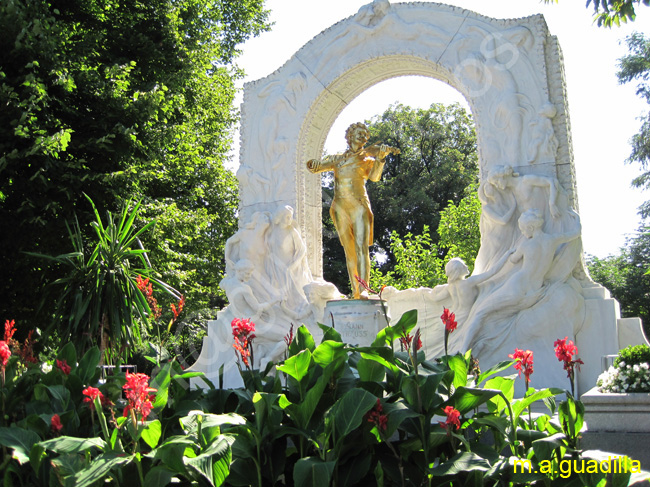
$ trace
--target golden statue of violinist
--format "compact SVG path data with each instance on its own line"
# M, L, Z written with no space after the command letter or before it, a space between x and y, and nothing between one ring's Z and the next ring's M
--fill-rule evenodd
M307 161L307 167L310 172L315 173L334 171L334 196L330 209L331 216L345 252L347 267L354 299L361 299L360 288L356 276L368 282L370 275L370 261L369 248L373 242L373 215L365 185L367 178L375 182L380 180L387 154L400 154L398 149L383 144L364 147L369 137L368 128L362 123L354 123L345 131L348 148L344 153L325 157L322 161L314 159Z

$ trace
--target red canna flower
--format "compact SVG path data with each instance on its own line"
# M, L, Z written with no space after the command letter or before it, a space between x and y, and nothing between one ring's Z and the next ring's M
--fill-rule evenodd
M367 421L376 425L380 433L386 432L387 428L388 419L387 415L383 414L383 408L381 404L380 399L378 397L376 404L371 411L367 414Z
M9 342L11 341L14 334L16 330L14 324L15 326L15 320L6 320L5 324L4 341Z
M255 332L255 324L249 319L238 319L236 318L232 320L231 325L233 336L242 336L246 337Z
M445 325L445 332L449 333L453 332L457 327L457 323L455 320L455 314L450 312L447 308L444 308L443 313L440 317Z
M238 318L232 320L231 325L234 341L233 348L235 348L237 356L246 367L250 369L253 365L253 360L252 356L253 348L252 349L253 341L256 337L254 333L255 331L255 324L249 319L236 319Z
M185 302L185 297L181 296L177 308L174 304L170 304L172 312L174 316L173 320L175 321L179 318L178 317L183 310Z
M574 359L572 358L579 352L576 345L566 337L563 339L559 339L554 342L555 354L559 361L563 362L564 369L567 373L567 377L569 378L571 387L571 392L573 395L574 391L575 368L579 369L579 365L583 365L585 363L578 358Z
M63 426L61 422L60 418L58 414L54 414L51 418L51 428L54 433L58 433L62 430Z
M407 333L400 337L399 336L400 346L402 351L408 350L411 344L413 337L409 334Z
M415 333L415 350L418 351L422 348L423 344L422 345L421 334L419 328L418 328Z
M524 350L516 348L513 354L509 354L509 358L516 360L514 367L519 373L520 377L523 371L525 379L527 389L530 381L530 377L533 372L533 352L529 350Z
M34 330L30 330L27 337L19 351L19 354L24 365L25 364L30 363L34 364L39 362L34 355L33 346L35 342L33 338Z
M144 279L143 280L141 276L137 276L136 281L137 287L145 297L146 300L153 315L154 319L158 320L162 313L162 309L159 307L156 299L153 295L153 287L150 282L149 278Z
M5 368L11 355L11 352L8 345L5 341L0 341L0 365L3 372Z
M61 370L64 375L69 375L71 371L71 367L67 364L67 360L65 359L62 361L58 359L56 361L56 365L59 370Z
M110 400L104 396L98 388L92 387L89 386L81 392L85 396L83 400L84 403L88 403L91 410L95 410L94 402L95 398L99 397L102 405L106 405L111 404Z
M289 332L286 336L285 334L284 340L287 346L291 346L290 345L293 341L294 337L293 328L293 323L292 325L291 323Z
M576 345L566 337L563 339L559 339L554 342L555 352L556 356L563 364L565 371L567 371L567 377L570 378L574 375L574 367L578 367L584 363L578 358L574 360L573 356L578 354L578 350Z
M126 418L130 413L135 424L136 420L136 415L139 414L143 424L153 408L152 400L156 397L149 394L157 390L149 387L149 378L146 374L138 373L132 374L126 371L126 383L123 387L128 404L123 411Z
M453 425L457 431L461 427L460 419L460 412L452 406L447 406L444 410L444 414L448 415L445 422L439 422L440 426L446 430L448 436L450 435Z

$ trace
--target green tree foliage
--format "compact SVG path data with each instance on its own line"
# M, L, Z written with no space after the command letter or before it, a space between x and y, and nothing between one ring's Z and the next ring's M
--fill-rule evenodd
M81 229L86 229L94 214L81 194L89 194L100 210L116 211L128 199L142 200L144 221L156 218L159 223L143 245L156 251L149 256L166 281L187 295L188 306L205 304L210 289L215 289L222 272L221 256L226 239L234 232L237 201L235 177L223 167L232 142L232 129L237 115L233 107L234 81L241 73L233 64L239 43L267 28L267 12L263 10L263 0L151 0L143 3L126 0L7 0L0 3L0 150L0 219L3 224L0 265L8 277L1 285L0 315L33 322L33 311L43 285L57 275L54 270L42 268L42 263L24 254L27 250L55 256L67 251L65 224L78 215Z
M371 275L371 286L376 289L380 289L382 285L393 286L400 290L417 287L433 287L447 282L444 268L451 258L458 257L464 260L471 273L480 244L480 232L479 227L481 207L476 190L476 185L471 185L468 189L468 195L457 205L452 202L441 212L438 230L438 242L434 244L427 225L421 235L407 234L403 240L395 231L391 236L391 251L395 258L395 269L383 273L378 269L377 262L373 261L373 267Z
M650 6L650 0L586 0L586 7L593 5L594 11L594 21L599 26L611 27L613 25L619 26L621 22L625 23L636 20L636 13L635 6ZM545 3L559 3L559 0L544 0Z
M622 317L639 317L643 320L645 335L650 337L650 275L645 274L650 267L650 235L647 228L643 228L637 237L629 239L625 247L621 249L620 255L607 257L602 259L593 256L589 257L587 264L592 279L606 287L620 304Z
M640 33L635 33L625 39L630 53L620 59L617 75L620 83L637 82L636 93L648 103L650 103L650 86L648 82L650 78L650 40ZM650 185L650 170L648 166L650 162L650 112L642 117L640 131L631 138L632 151L626 162L639 164L644 172L632 181L632 186L647 189ZM640 213L643 218L650 216L650 201L646 201L640 208Z
M391 246L393 231L402 242L409 235L423 235L425 227L438 229L441 218L441 211L451 203L458 204L465 195L465 189L471 184L476 182L478 167L475 130L471 116L458 104L446 105L435 103L428 109L415 109L399 104L392 105L384 113L366 121L371 134L369 144L384 143L400 149L401 155L388 157L381 181L374 183L368 183L367 187L374 215L374 235L375 243L372 254L386 255L380 267L380 271L385 274L395 269L396 259ZM344 255L340 244L334 232L326 232L323 237L325 278L336 284L343 293L348 289ZM432 244L438 244L438 234L434 232L430 236ZM331 197L331 182L329 188L324 190L325 198ZM443 258L447 250L442 250L438 257ZM324 204L325 212L330 205L327 200Z

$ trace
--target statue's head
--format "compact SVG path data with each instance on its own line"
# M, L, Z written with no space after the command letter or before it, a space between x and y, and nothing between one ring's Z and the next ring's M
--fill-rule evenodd
M463 260L459 258L453 258L446 264L445 268L445 272L448 278L448 280L453 281L461 279L465 277L469 273L469 269Z
M518 224L521 231L525 236L530 237L534 234L536 230L540 229L543 225L544 221L543 216L540 210L536 209L530 209L526 211L519 217Z
M236 263L234 267L237 278L241 281L244 282L249 280L254 270L254 264L250 260L246 259L241 259Z
M283 222L285 225L289 225L293 218L293 208L287 205L281 207L277 209L273 215L273 225L278 225Z
M345 136L348 146L351 146L352 138L357 131L361 130L365 132L365 136L364 137L367 142L370 134L368 129L366 125L360 122L352 124L348 127L346 131Z
M488 176L488 182L497 187L501 189L505 189L505 180L509 178L517 175L513 170L512 166L506 165L498 165L490 169Z
M268 212L255 212L252 216L250 220L244 225L245 228L249 229L258 228L256 227L263 228L270 226L270 218Z

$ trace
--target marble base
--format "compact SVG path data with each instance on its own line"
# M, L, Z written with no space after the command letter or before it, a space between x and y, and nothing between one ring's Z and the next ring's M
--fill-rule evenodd
M387 309L385 314L380 300L376 299L366 300L332 300L327 302L324 315L324 322L329 326L333 326L341 335L344 342L352 345L365 346L370 346L379 331L389 325L390 314L386 320Z
M589 431L596 432L650 433L650 393L600 393L597 388L593 388L581 396L581 400L585 406L585 418Z

